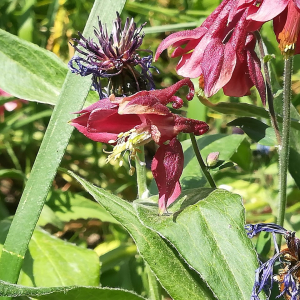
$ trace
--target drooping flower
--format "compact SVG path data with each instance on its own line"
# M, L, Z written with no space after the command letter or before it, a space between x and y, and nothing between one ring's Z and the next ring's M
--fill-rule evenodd
M71 121L72 125L89 138L95 141L115 144L114 149L108 157L107 161L119 159L124 151L129 151L129 156L134 159L138 147L147 143L152 140L159 146L152 163L151 169L159 190L159 213L162 214L171 203L175 201L181 191L179 180L183 169L183 153L181 145L176 137L181 132L201 135L209 130L207 123L201 121L185 118L170 112L166 105L172 103L173 108L179 109L183 104L182 99L174 95L178 89L185 85L189 86L189 92L186 97L190 101L194 94L194 87L190 79L186 78L167 88L160 90L142 91L128 97L116 97L112 95L108 98L103 99L84 109L79 112L80 116Z
M248 19L251 20L261 22L265 22L273 19L274 30L279 43L279 47L282 53L286 57L300 53L300 0L259 0L261 1L253 0L241 0L241 5L243 5L246 1L248 6L251 1L253 6L259 5L258 11L248 16Z
M209 17L205 20L201 26L193 30L188 30L172 34L163 41L158 48L155 57L155 61L164 50L171 46L175 47L172 57L181 57L176 69L178 74L185 77L194 78L200 77L200 87L202 87L206 96L210 97L222 88L225 94L229 96L242 96L250 94L250 87L256 86L260 94L263 103L265 103L265 86L260 67L260 62L254 50L256 41L253 31L258 30L263 23L246 19L251 14L253 14L258 9L251 4L239 7L237 0L224 0Z
M86 38L78 31L79 39L73 39L74 43L72 46L83 56L74 56L70 61L68 65L72 72L84 76L92 74L92 78L93 86L98 93L101 99L112 93L118 96L125 96L133 94L138 91L143 90L154 89L154 84L150 70L152 61L152 52L149 50L143 50L139 49L145 35L140 33L145 24L138 28L132 19L127 18L123 30L121 19L117 12L117 18L113 26L112 33L108 35L106 26L102 24L98 19L99 30L95 28L94 33L96 39L90 38ZM107 94L103 92L101 85L101 78L108 78ZM145 51L151 54L144 57L140 56L137 51ZM136 69L136 65L140 67L141 72Z
M276 252L274 256L264 263L263 262L256 271L255 277L255 281L252 293L251 300L260 300L259 295L261 291L265 291L268 300L270 296L272 287L274 282L279 283L280 292L280 296L284 296L287 300L299 300L300 298L300 239L295 237L295 232L289 231L278 225L270 223L262 223L254 225L248 223L245 227L248 232L248 236L251 238L261 231L273 233ZM275 234L282 234L286 241L288 247L280 251L276 243ZM277 275L274 275L274 266L277 261L280 262L282 269L279 270Z

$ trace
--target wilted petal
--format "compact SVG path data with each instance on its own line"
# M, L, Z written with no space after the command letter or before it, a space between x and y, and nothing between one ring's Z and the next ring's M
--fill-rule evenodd
M176 138L172 139L168 145L162 145L157 151L154 157L151 168L153 175L158 187L159 193L159 212L160 214L164 213L167 207L177 199L181 192L181 188L180 186L179 179L182 173L183 167L183 163L184 159L183 152L180 142Z
M257 224L247 224L246 223L245 228L248 232L247 234L249 238L251 238L261 232L266 232L282 234L283 235L287 233L288 231L282 227L276 224L272 223L259 223Z

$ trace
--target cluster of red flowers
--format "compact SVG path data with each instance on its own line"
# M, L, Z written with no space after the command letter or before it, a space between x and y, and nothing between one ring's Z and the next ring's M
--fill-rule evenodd
M224 0L216 10L205 20L201 26L193 30L188 30L172 34L161 43L156 52L155 59L159 57L163 50L171 46L175 47L172 57L181 57L177 67L178 74L186 77L195 78L200 77L201 86L206 96L211 96L223 88L224 94L238 97L250 94L250 88L256 86L264 104L266 97L264 80L261 71L260 62L254 50L256 43L255 31L259 30L263 23L273 19L274 23L274 29L281 51L285 57L299 53L300 49L300 39L298 39L300 27L300 0Z
M146 81L153 83L150 70L153 55L141 59L136 52L141 44L143 36L139 35L141 28L136 31L136 23L127 21L122 31L119 15L110 37L99 22L99 31L95 32L100 44L81 36L74 48L86 58L75 56L69 64L72 71L83 76L93 74L93 85L98 91L102 100L79 112L80 116L70 123L89 138L95 141L116 144L108 160L120 158L122 152L129 151L131 159L135 157L137 147L154 140L159 148L153 160L151 168L159 190L159 212L163 213L170 204L175 201L181 192L179 180L183 167L183 155L181 145L176 137L181 132L200 135L209 130L206 123L181 117L173 113L165 106L169 103L173 103L173 108L179 109L183 103L182 99L174 95L181 86L186 85L191 89L186 99L191 100L194 93L194 87L189 78L199 78L200 85L207 97L211 96L222 88L226 95L239 97L250 94L250 90L253 86L257 88L263 103L266 103L266 90L261 68L260 60L255 52L257 37L255 33L266 22L273 19L275 32L282 52L285 57L299 53L300 0L224 0L199 28L172 34L165 39L157 49L155 60L159 57L163 50L171 46L175 47L172 57L181 57L177 67L178 74L187 77L165 90L155 90L151 84L143 90L139 88L135 94L127 94L123 88L120 95L106 95L102 90L100 79L117 75L127 69L135 74L135 66L140 65ZM77 62L78 70L72 65ZM137 81L136 87L140 87Z

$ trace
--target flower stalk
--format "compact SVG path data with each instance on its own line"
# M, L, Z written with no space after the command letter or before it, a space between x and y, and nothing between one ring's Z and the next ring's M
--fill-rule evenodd
M290 128L291 118L290 114L291 96L291 77L293 69L293 56L292 56L284 60L284 84L283 91L284 89L283 100L283 119L282 136L282 141L279 153L279 201L278 210L277 225L283 226L286 207L287 199L286 191L287 189L287 176L289 157ZM282 237L278 235L277 242L280 247Z
M148 197L149 193L146 181L147 181L146 172L145 154L144 150L144 146L140 146L137 152L136 167L137 184L138 188L138 198L141 199L145 199Z
M201 169L204 175L212 188L217 188L215 183L205 164L198 147L197 144L195 137L196 136L192 133L190 133L190 136L193 148L194 151L198 161Z

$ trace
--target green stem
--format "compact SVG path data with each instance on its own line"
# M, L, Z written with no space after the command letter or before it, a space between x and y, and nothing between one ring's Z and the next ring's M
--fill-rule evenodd
M138 151L137 154L138 159L136 159L136 171L138 190L138 198L141 199L146 199L149 195L149 194L147 186L146 167L145 160L144 146L140 146Z
M266 86L267 96L267 100L269 109L270 121L271 119L271 124L275 132L276 137L278 145L281 145L281 138L278 124L274 108L274 100L271 82L268 65L268 62L263 61L266 54L264 48L264 44L259 32L257 31L256 30L255 35L258 41L260 55L263 65Z
M278 212L277 225L283 226L284 222L285 212L287 199L286 195L287 185L287 176L289 157L290 126L291 120L290 114L291 96L291 78L293 67L293 57L290 57L284 60L284 82L283 107L283 114L282 141L281 146L279 152L279 199ZM277 235L277 241L280 248L281 240L281 235Z
M200 152L198 148L197 142L193 133L190 133L190 136L193 148L198 161L202 171L204 174L204 175L212 188L217 188L215 183L211 175L207 169L207 167L205 164Z
M139 147L139 151L137 153L138 159L136 159L136 171L138 190L138 198L141 199L146 199L149 195L149 193L146 182L146 166L145 161L144 146L140 146L142 147ZM145 261L146 267L146 271L148 276L149 288L149 299L152 300L161 300L162 298L160 285L155 276L151 270L148 264Z

